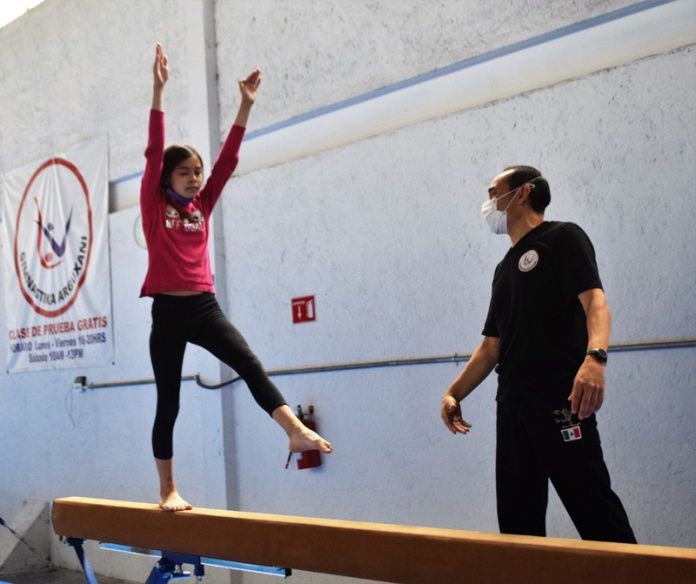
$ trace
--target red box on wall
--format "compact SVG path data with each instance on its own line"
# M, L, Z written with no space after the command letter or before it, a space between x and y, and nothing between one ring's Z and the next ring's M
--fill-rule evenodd
M313 295L311 296L305 296L291 299L292 307L292 312L293 324L315 321L316 320L315 299Z

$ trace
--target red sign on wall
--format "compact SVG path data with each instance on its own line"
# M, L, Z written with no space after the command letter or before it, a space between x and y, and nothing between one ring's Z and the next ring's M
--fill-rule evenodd
M313 295L309 296L294 298L292 300L292 312L293 324L315 321L316 319L315 304L315 299Z

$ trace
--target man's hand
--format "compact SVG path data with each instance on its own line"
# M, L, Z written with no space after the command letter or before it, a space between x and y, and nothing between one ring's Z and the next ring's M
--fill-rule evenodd
M472 426L469 423L462 419L460 403L455 398L448 394L445 394L442 399L441 404L441 416L444 423L450 431L454 434L460 433L467 434Z
M571 403L571 411L581 420L590 416L599 410L603 402L605 382L604 378L605 372L605 366L590 356L587 356L578 371L574 380L572 392L568 398Z

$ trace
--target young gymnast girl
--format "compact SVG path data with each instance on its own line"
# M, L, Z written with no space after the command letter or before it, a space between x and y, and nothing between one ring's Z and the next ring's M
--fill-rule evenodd
M153 296L150 352L157 390L157 408L152 434L152 444L160 485L159 506L165 510L175 511L192 508L177 492L173 474L173 429L178 412L182 365L187 342L201 346L235 370L247 384L255 400L286 432L292 452L316 449L329 453L332 449L331 444L302 424L285 401L242 336L224 315L216 300L208 253L209 219L222 190L237 164L239 151L249 114L257 95L261 77L258 69L239 82L241 101L235 121L205 184L201 157L192 146L172 145L165 149L163 94L169 71L168 59L158 43L153 69L154 77L152 107L150 112L148 144L145 151L146 163L141 188L141 216L148 249L148 269L140 296Z

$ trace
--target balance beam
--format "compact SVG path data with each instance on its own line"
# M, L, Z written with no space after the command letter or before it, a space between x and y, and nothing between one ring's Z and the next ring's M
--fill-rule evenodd
M696 582L696 549L662 547L495 534L445 529L196 508L175 513L162 511L155 504L75 497L54 500L52 512L53 528L59 536L104 541L136 547L192 554L234 561L406 584L440 584L464 581L500 584L514 582L519 584L656 583L683 584Z

